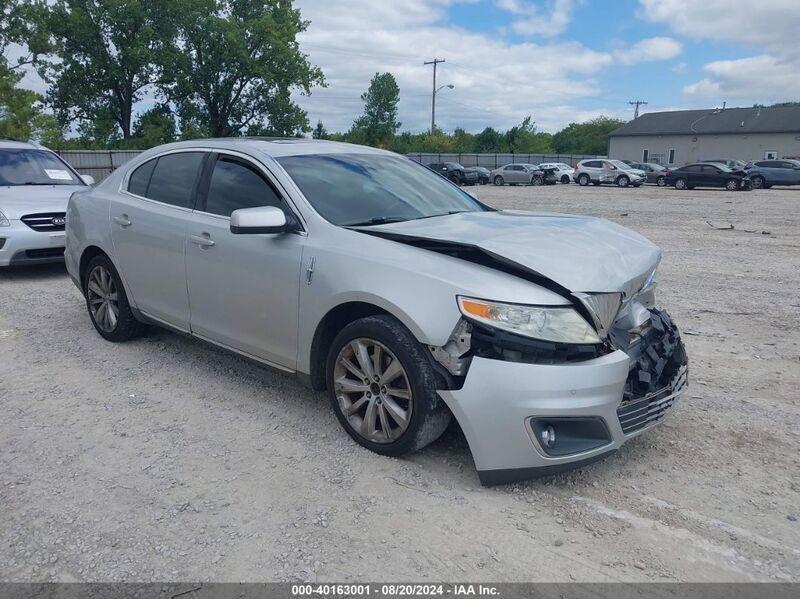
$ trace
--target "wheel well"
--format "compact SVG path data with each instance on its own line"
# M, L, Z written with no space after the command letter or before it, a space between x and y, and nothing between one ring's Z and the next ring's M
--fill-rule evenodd
M312 342L310 360L310 376L312 388L322 391L326 388L325 376L326 360L331 344L338 333L347 325L361 318L381 314L390 314L385 310L372 304L361 302L348 302L332 309L323 317L316 329Z
M88 246L84 251L81 257L79 267L79 274L81 286L83 283L88 265L92 259L99 255L106 255L105 252L96 246Z

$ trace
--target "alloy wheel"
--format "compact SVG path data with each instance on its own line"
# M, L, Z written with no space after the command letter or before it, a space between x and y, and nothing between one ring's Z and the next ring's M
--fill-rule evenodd
M87 285L87 296L91 314L98 327L105 332L112 332L116 327L119 317L118 292L112 275L105 267L98 265L89 274Z
M726 183L726 189L730 191L735 191L739 188L737 180L731 179Z
M412 391L406 371L397 357L384 345L372 339L360 338L351 341L340 350L335 362L333 378L335 394L341 411L354 431L368 441L381 444L391 443L399 439L409 426L413 407Z

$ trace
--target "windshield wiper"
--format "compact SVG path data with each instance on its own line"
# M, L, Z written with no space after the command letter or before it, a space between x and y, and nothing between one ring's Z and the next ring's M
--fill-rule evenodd
M366 226L383 224L399 222L403 222L409 219L401 217L397 217L377 216L379 217L374 217L368 220L345 224L345 226Z

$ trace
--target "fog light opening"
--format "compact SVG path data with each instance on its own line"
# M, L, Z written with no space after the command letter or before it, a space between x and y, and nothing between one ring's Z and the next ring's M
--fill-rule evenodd
M549 449L554 447L556 443L556 436L554 428L549 425L542 429L540 435L542 443L544 447Z

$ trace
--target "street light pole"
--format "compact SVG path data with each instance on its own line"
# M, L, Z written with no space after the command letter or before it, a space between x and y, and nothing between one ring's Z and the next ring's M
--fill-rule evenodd
M437 64L446 62L446 59L440 59L436 58L433 60L424 62L424 65L433 65L432 107L431 124L431 135L433 135L435 131L435 103L437 90L436 86L436 82Z

